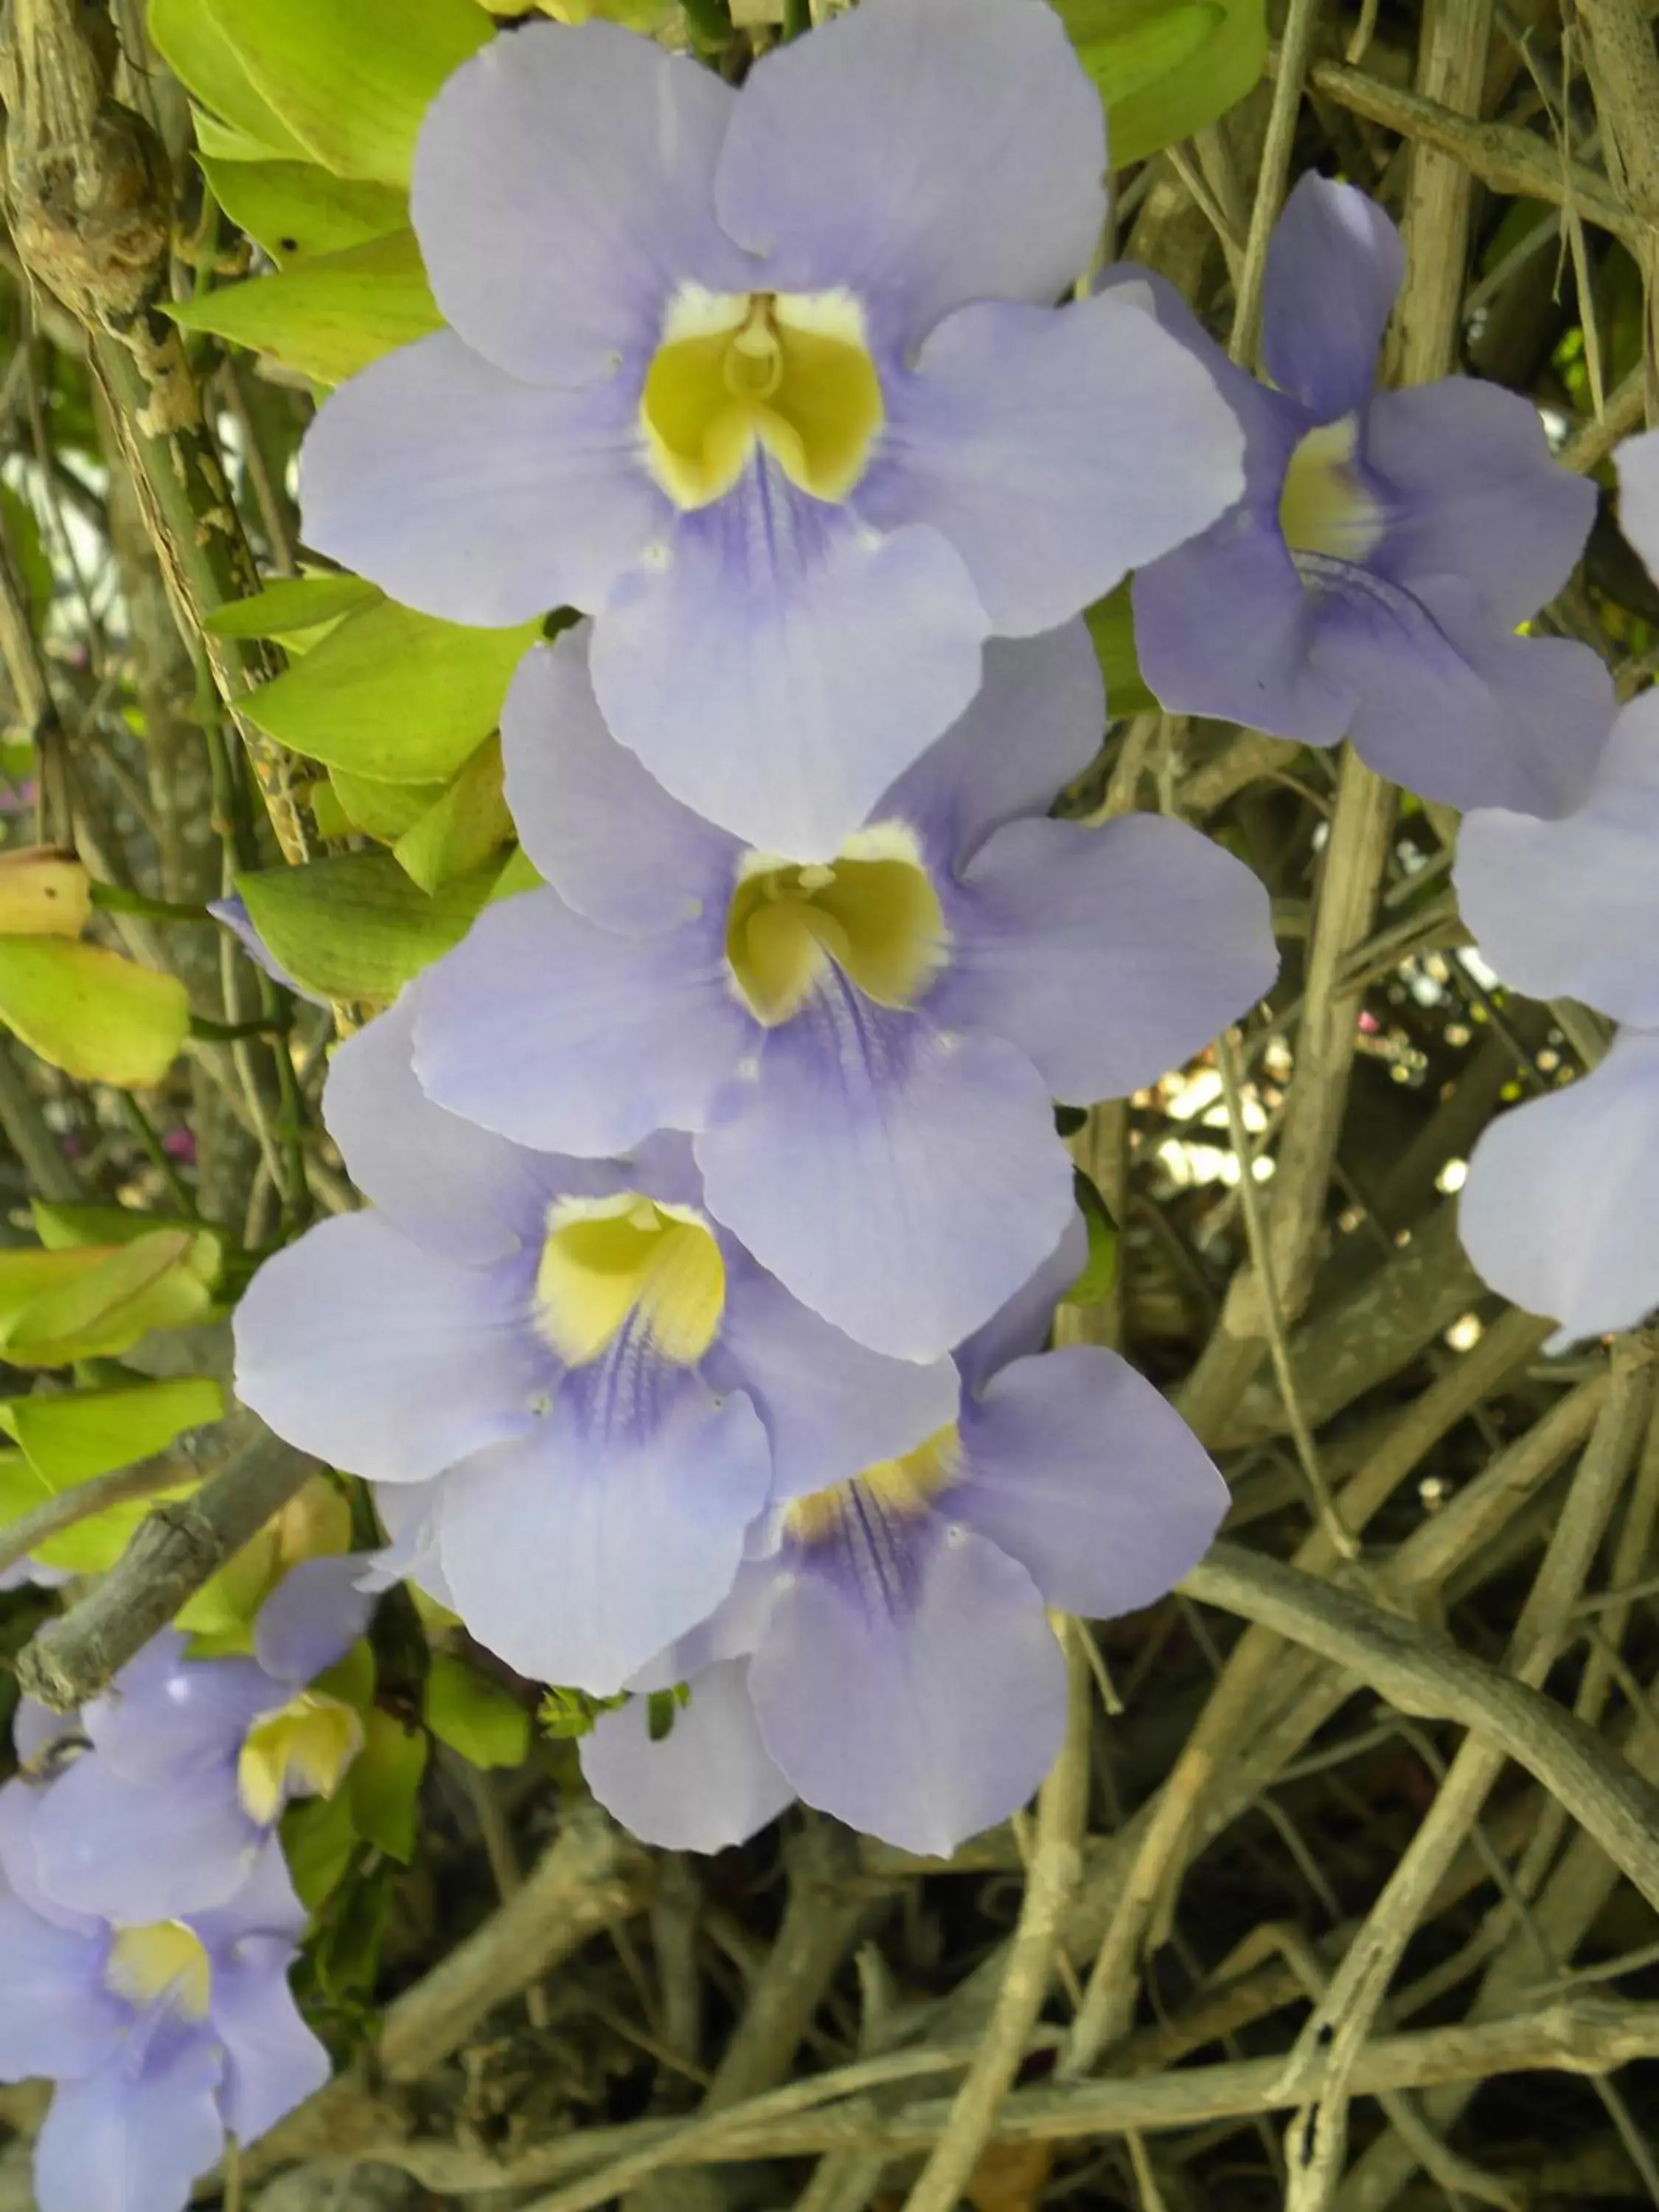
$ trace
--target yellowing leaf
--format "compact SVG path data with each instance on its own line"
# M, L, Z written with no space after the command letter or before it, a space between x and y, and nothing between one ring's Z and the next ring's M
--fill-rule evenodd
M496 872L490 867L428 896L416 886L388 853L339 855L297 867L243 874L236 883L260 936L281 966L307 988L335 1001L389 1000L419 971L458 943L489 896Z
M31 848L0 854L0 936L38 935L73 939L80 934L91 914L90 885L85 867L74 857L47 848Z
M283 266L296 259L332 253L408 228L408 196L393 187L336 177L310 161L253 162L204 157L200 163L216 199L235 223Z
M216 21L256 91L314 160L339 176L406 185L416 136L428 106L445 80L492 35L490 20L469 0L210 0Z
M185 990L177 978L143 968L101 946L58 939L0 938L0 1020L44 1060L80 1079L129 1087L159 1083L188 1034L190 1011Z
M397 842L393 848L399 863L416 883L429 892L478 868L514 836L514 827L504 798L500 741L492 736L463 767L447 789Z
M333 252L308 257L275 275L248 279L168 307L167 312L185 328L209 331L274 359L288 368L329 385L341 381L383 356L442 326L431 295L413 232L405 229Z
M477 629L443 622L385 600L350 617L282 676L246 699L244 710L260 728L300 752L349 774L392 782L447 782L497 725L508 684L523 654L541 633L538 621L505 629Z
M18 1440L39 1488L34 1503L161 1451L185 1431L222 1418L223 1394L209 1378L187 1377L104 1390L42 1394L0 1402L0 1426ZM33 1556L42 1565L76 1573L102 1572L119 1556L133 1530L155 1502L188 1493L194 1482L186 1482L105 1510L38 1547ZM15 1518L0 1493L0 1521Z
M91 1247L41 1256L80 1265L9 1314L0 1331L0 1353L14 1365L50 1366L124 1352L152 1328L189 1325L207 1311L212 1297L196 1261L198 1238L188 1231L158 1231L110 1251ZM87 1254L97 1255L94 1266L83 1265Z

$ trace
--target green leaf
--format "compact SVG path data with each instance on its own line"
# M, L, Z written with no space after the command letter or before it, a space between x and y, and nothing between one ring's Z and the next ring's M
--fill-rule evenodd
M94 1247L36 1256L78 1264L9 1314L0 1328L0 1352L15 1365L52 1366L100 1357L119 1356L153 1328L189 1325L208 1310L212 1297L197 1261L198 1238L190 1231L157 1231L110 1251Z
M459 1657L441 1651L434 1655L427 1680L424 1707L426 1723L436 1738L479 1768L511 1767L520 1765L529 1753L531 1718L508 1692Z
M1074 1192L1079 1208L1085 1217L1088 1242L1087 1257L1082 1273L1063 1295L1064 1303L1084 1305L1097 1303L1107 1296L1116 1277L1120 1235L1099 1189L1082 1169L1074 1169Z
M235 638L287 638L333 622L379 602L383 597L378 587L355 575L343 573L312 574L277 580L250 597L220 606L207 617L204 626L216 635Z
M416 135L427 107L444 81L491 37L494 26L471 0L212 0L213 14L254 88L315 161L340 176L406 185Z
M291 1879L301 1902L313 1915L346 1875L359 1844L349 1790L343 1790L330 1798L313 1798L289 1807L281 1820L281 1838Z
M481 740L496 731L507 688L524 655L543 633L539 618L505 629L482 629L447 623L387 602L363 611L328 639L325 659L309 659L303 684L292 669L280 684L257 694L258 707L285 728L305 727L313 755L351 775L406 784L442 785L470 763L483 775L485 766L475 758Z
M168 306L167 312L185 329L210 332L276 360L286 368L327 384L337 384L386 354L442 327L412 230L405 229L333 252L307 258L275 275L252 278Z
M1097 85L1107 109L1109 160L1121 168L1198 131L1242 99L1261 80L1267 58L1265 0L1055 0L1084 68Z
M447 787L441 781L404 783L356 775L337 768L330 772L330 781L349 828L386 842L393 842L415 826L445 794Z
M1115 719L1156 710L1158 703L1141 677L1136 647L1130 583L1127 580L1085 611L1085 620L1093 641L1105 685L1108 714Z
M487 898L496 872L492 866L428 896L412 883L389 853L335 856L301 866L244 874L236 880L257 930L279 964L307 988L336 1001L391 1000L408 981L459 940Z
M150 40L181 82L258 155L307 159L307 149L258 92L219 22L211 0L149 0L148 23ZM210 132L203 135L204 147L208 146Z
M32 1504L160 1451L188 1429L222 1418L224 1394L209 1378L188 1377L106 1390L37 1395L0 1403L0 1426L18 1440L36 1491ZM187 1494L195 1484L189 1481L109 1508L40 1545L33 1555L41 1565L73 1573L105 1572L122 1553L132 1534L154 1504ZM15 1518L19 1491L15 1479L0 1487L0 1523Z
M428 1754L428 1740L422 1731L409 1729L384 1710L374 1709L365 1717L365 1741L341 1796L349 1794L356 1827L360 1836L404 1864L412 1860L415 1847L416 1802Z
M500 740L492 737L467 761L447 789L397 842L393 848L398 860L416 884L430 893L478 868L514 836L514 824L505 800Z
M191 1016L186 992L176 977L148 969L98 945L58 939L18 938L0 940L0 1020L42 1059L82 1081L101 1081L125 1088L159 1083L185 1041Z
M36 1233L49 1251L95 1245L126 1244L161 1229L187 1231L200 1239L210 1239L218 1259L222 1257L224 1240L222 1233L183 1216L141 1212L127 1207L88 1202L52 1202L32 1197L29 1206ZM217 1259L210 1273L204 1273L204 1280L217 1279ZM204 1267L205 1255L198 1252L191 1264Z
M507 629L478 629L450 623L384 600L349 618L284 674L244 701L244 709L258 727L298 751L350 774L393 782L447 782L497 726L508 684L520 661L541 632L538 620Z
M341 1660L316 1678L313 1686L319 1692L336 1698L361 1712L371 1706L376 1689L377 1668L373 1647L366 1638L359 1638Z
M336 177L309 161L254 162L202 157L200 163L215 198L234 222L283 266L301 258L334 253L409 227L408 196L391 186Z

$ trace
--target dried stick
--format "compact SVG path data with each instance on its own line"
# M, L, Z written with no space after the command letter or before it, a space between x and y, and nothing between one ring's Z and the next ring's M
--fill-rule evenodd
M71 1611L44 1626L19 1656L16 1672L22 1689L56 1712L72 1711L101 1691L125 1663L173 1618L187 1599L318 1471L317 1463L265 1431L250 1414L236 1419L237 1431L250 1437L193 1498L161 1506L139 1526L118 1563Z
M1483 1736L1540 1780L1596 1838L1649 1901L1659 1908L1659 1791L1577 1720L1535 1691L1413 1623L1361 1598L1222 1541L1182 1584L1188 1595L1268 1626L1352 1673L1413 1717L1454 1721Z
M1268 123L1257 174L1242 268L1237 280L1235 312L1229 347L1230 358L1245 367L1254 364L1268 245L1284 198L1307 69L1318 23L1319 0L1290 0Z
M601 1929L631 1917L647 1903L654 1876L650 1857L596 1806L578 1805L568 1814L556 1839L514 1896L387 2010L376 2051L381 2073L395 2084L417 2081L457 2048L494 2007L526 1990Z
M1019 1920L1010 1947L1002 1985L979 2051L952 2103L950 2118L905 2203L904 2212L950 2212L963 2193L1017 2072L1054 1970L1059 1926L1077 1881L1088 1790L1089 1673L1080 1647L1083 1632L1068 1621L1065 1626L1068 1687L1067 1726L1062 1750L1038 1797L1035 1844Z

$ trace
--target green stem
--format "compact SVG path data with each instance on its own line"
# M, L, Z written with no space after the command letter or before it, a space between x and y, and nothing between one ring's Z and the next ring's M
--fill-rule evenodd
M124 1091L118 1093L127 1117L151 1162L162 1178L175 1207L187 1218L195 1218L197 1212L194 1200L179 1176L176 1166L140 1104L131 1092Z
M169 902L117 884L94 882L88 887L93 907L106 911L132 915L159 922L201 924L213 921L205 906Z

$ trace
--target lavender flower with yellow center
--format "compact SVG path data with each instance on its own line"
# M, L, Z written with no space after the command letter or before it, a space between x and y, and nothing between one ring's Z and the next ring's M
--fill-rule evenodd
M415 152L412 218L447 330L374 364L328 401L305 441L301 485L307 539L425 611L476 624L508 624L563 603L594 617L593 680L606 721L676 797L762 849L829 860L878 796L974 696L986 639L1045 631L1212 520L1239 492L1240 431L1208 372L1127 296L1056 302L1089 265L1106 216L1102 110L1057 18L1041 0L869 0L761 59L740 88L607 23L533 24L486 46L440 93Z
M1377 351L1404 274L1401 240L1383 211L1358 190L1310 174L1292 191L1270 246L1261 318L1267 386L1228 363L1170 288L1146 277L1158 316L1209 365L1246 429L1244 497L1206 532L1137 574L1133 592L1139 654L1147 683L1171 710L1228 718L1285 738L1324 746L1347 736L1376 771L1431 799L1460 807L1497 805L1553 817L1582 799L1611 721L1612 687L1597 654L1567 640L1514 635L1566 581L1595 514L1595 486L1555 464L1533 403L1496 386L1458 376L1393 392L1375 390Z
M522 1147L459 1120L424 1097L410 1065L418 993L412 991L337 1053L325 1097L325 1119L372 1210L324 1223L264 1266L236 1313L237 1390L282 1436L381 1486L410 1486L418 1495L396 1520L405 1565L421 1559L473 1634L526 1674L608 1695L665 1644L705 1618L732 1588L748 1526L769 1502L842 1478L871 1459L907 1449L955 1415L958 1382L948 1359L917 1365L863 1349L795 1301L709 1213L685 1139L656 1137L620 1158L579 1159Z
M826 860L806 863L750 848L678 805L605 731L589 678L585 629L532 653L516 677L503 716L508 794L525 845L552 887L498 903L422 982L416 1072L438 1102L521 1143L587 1154L623 1150L658 1127L691 1131L708 1211L803 1301L858 1340L914 1358L936 1358L981 1324L1051 1254L1072 1212L1072 1164L1054 1131L1050 1102L1123 1095L1182 1061L1270 987L1277 965L1266 894L1248 869L1196 832L1164 818L1133 814L1096 829L1042 818L1055 795L1094 756L1104 720L1099 670L1084 625L1075 622L1038 639L993 644L975 702Z
M34 1832L70 1777L44 1785L16 1781L0 1791L0 2081L47 2078L57 2088L34 2148L34 2185L40 2212L184 2212L194 2182L220 2161L228 2133L249 2145L329 2079L328 2054L300 2019L286 1978L306 1922L274 1839L262 1845L233 1896L221 1905L184 1916L139 1920L70 1911L40 1889L35 1870L44 1856ZM180 1812L176 1834L184 1842L189 1823Z
M348 1554L301 1561L266 1600L255 1625L255 1655L191 1660L178 1632L162 1631L70 1724L26 1703L20 1719L20 1752L70 1740L85 1744L46 1793L32 1828L40 1888L64 1908L134 1920L162 1920L224 1902L246 1878L286 1805L296 1796L333 1794L362 1746L362 1725L355 1707L313 1684L362 1633L374 1601L357 1588L366 1562Z
M958 1419L908 1451L780 1507L757 1532L735 1590L709 1623L659 1659L635 1686L646 1689L690 1677L690 1698L653 1741L647 1697L602 1717L580 1751L586 1777L601 1801L645 1838L672 1847L714 1850L750 1834L795 1796L907 1850L942 1854L1024 1803L1054 1759L1064 1726L1065 1672L1046 1607L1106 1617L1158 1598L1203 1553L1225 1507L1225 1486L1197 1441L1154 1389L1112 1352L1084 1347L1030 1356L1082 1252L1075 1231L1048 1265L956 1358L963 1389Z

